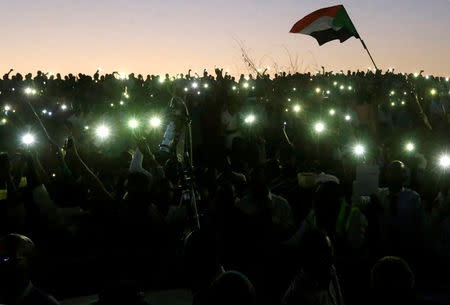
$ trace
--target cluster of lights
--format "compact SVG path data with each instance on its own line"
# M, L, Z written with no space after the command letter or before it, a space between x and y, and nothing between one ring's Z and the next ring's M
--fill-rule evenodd
M24 89L25 93L25 94L30 95L36 95L37 93L36 89L33 89L29 87L28 87Z
M106 139L111 135L111 131L109 127L105 125L100 125L95 130L95 134L101 139ZM446 169L450 168L450 155L444 154L439 157L438 163L440 167ZM21 138L22 143L28 146L34 144L36 140L34 135L30 133L25 133ZM357 156L363 156L365 153L365 147L361 144L357 144L353 146L353 153ZM161 119L155 115L149 119L150 126L155 128L161 126ZM314 125L314 131L319 134L324 132L326 128L325 124L322 122L316 122ZM128 120L128 126L132 129L138 128L140 124L139 120L133 119ZM252 124L256 121L256 117L252 114L248 114L243 121L247 124ZM414 143L410 142L405 144L404 149L408 152L412 152L416 149ZM37 93L36 89L33 89L28 87L24 90L27 95L36 95ZM330 90L323 91L319 87L314 89L317 94L324 92L328 95L331 93ZM302 110L300 105L293 105L292 110L297 113ZM192 82L191 87L196 90L200 85L196 82ZM337 112L333 109L329 109L329 116L334 116ZM430 95L435 95L439 92L434 88L430 90ZM52 116L52 112L45 109L41 112L50 116ZM126 79L128 78L126 74L120 73L120 79ZM4 105L4 111L10 111L11 107L8 105ZM348 114L344 116L346 121L350 121L352 117ZM246 89L250 87L248 82L244 82L242 85ZM159 80L160 83L164 83L165 78L160 75ZM63 111L67 110L67 105L64 104L60 106ZM0 123L4 124L7 122L6 118L2 118ZM344 85L340 85L340 90L344 90L347 88ZM347 86L348 91L353 90L353 86ZM206 82L202 87L207 88L210 87ZM390 93L391 96L395 95L395 91L393 89ZM128 99L129 95L125 91L124 97ZM335 87L339 85L335 80L333 84ZM89 131L89 126L85 125L84 129ZM418 77L420 73L414 73L414 77ZM231 90L237 90L237 86L233 86ZM391 102L391 106L396 106L396 102ZM124 106L124 102L120 101L119 104ZM405 101L401 101L401 105L405 105ZM449 82L449 77L444 80ZM114 107L113 102L109 106ZM188 91L187 87L183 91ZM295 86L292 91L296 91ZM200 90L196 92L200 95ZM407 95L406 91L402 95ZM290 110L286 108L286 113ZM428 75L424 78L429 79ZM290 97L287 101L291 101ZM251 88L254 90L253 85ZM247 81L250 79L246 78Z
M42 112L42 114L46 115L45 114L49 116L52 116L52 112L45 109L43 109Z

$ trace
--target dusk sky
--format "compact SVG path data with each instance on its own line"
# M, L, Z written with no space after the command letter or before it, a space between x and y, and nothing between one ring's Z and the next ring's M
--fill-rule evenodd
M190 68L201 71L205 68L212 70L216 66L230 69L231 74L247 71L243 63L238 42L242 42L256 62L262 66L286 68L289 60L286 50L304 62L299 66L299 71L314 71L325 65L327 71L366 69L372 65L359 40L351 38L341 45L337 40L320 47L313 37L288 33L294 23L312 11L323 7L344 4L358 31L367 44L378 66L384 70L394 66L398 72L414 72L424 69L426 74L450 76L450 0L355 0L338 2L317 0L211 0L182 1L178 0L26 0L4 1L0 14L0 34L2 41L0 52L0 74L6 73L11 67L20 72L33 72L37 70L67 73L94 73L98 66L105 72L115 72L152 74L185 72Z

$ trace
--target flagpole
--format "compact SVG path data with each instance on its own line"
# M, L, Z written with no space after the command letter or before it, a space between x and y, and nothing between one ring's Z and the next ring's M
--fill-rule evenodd
M367 52L371 60L375 67L376 71L378 70L376 63L375 63L373 58L372 58L371 54L366 45L364 41L365 40L363 40L360 38L359 38L364 48Z

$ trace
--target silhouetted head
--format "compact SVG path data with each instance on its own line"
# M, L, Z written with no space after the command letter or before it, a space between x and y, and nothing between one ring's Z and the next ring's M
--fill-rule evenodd
M30 281L30 261L34 254L35 245L28 237L18 234L10 234L0 238L0 294L3 296L14 296L21 293L26 288Z
M371 286L374 296L379 304L410 304L413 299L413 290L415 282L415 278L414 275L406 261L398 257L390 256L381 259L375 264L371 272Z
M256 296L254 287L247 277L238 272L233 271L229 271L220 275L212 284L209 293L208 303L212 305L251 305L256 303Z
M397 161L392 161L388 166L386 173L387 182L389 187L392 188L399 188L403 187L407 179L407 172L404 163L400 161L396 160Z

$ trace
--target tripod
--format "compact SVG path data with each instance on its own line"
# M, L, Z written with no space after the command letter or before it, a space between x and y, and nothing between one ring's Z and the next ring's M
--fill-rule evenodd
M193 155L192 138L192 132L190 115L188 107L185 100L178 97L173 97L169 104L171 108L175 107L174 102L177 101L183 106L183 113L178 115L179 117L177 121L179 126L173 121L169 123L164 136L163 144L160 145L160 149L167 152L176 158L176 147L181 136L184 130L184 135L185 139L184 143L183 166L183 175L181 181L182 194L180 200L180 205L184 203L187 205L189 214L190 214L194 221L194 226L198 229L200 229L200 218L198 213L197 202L198 201L194 175ZM171 140L167 140L166 138L172 138Z

